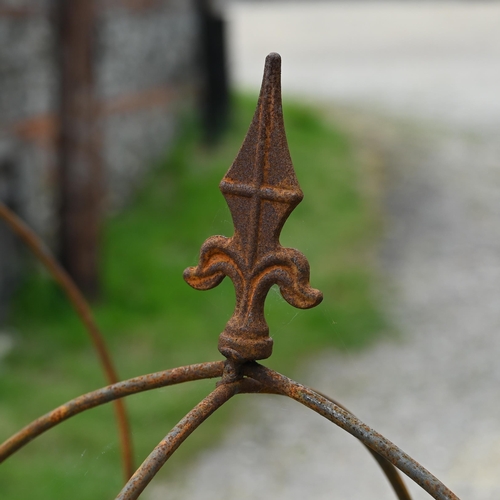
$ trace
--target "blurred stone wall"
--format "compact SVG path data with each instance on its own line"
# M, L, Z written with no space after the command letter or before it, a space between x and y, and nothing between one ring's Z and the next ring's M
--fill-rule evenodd
M180 109L194 100L198 86L196 63L199 32L195 0L98 0L96 16L96 87L101 118L102 152L107 174L108 207L117 208L125 202L146 170L167 151L175 135ZM0 4L0 196L48 242L53 242L56 229L55 202L58 73L54 0L2 0ZM6 228L0 225L0 319L6 299L11 292L19 266L20 247Z

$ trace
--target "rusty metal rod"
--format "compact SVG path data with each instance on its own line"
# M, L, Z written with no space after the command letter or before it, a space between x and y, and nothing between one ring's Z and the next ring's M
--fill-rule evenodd
M367 445L363 444L378 464L382 470L394 491L398 499L399 500L412 500L412 498L398 471L394 465L386 459L370 448Z
M0 202L0 216L19 237L46 268L56 282L60 285L76 312L87 331L93 344L108 383L113 384L120 381L102 335L93 317L90 307L82 294L71 278L53 256L48 248L34 232L15 214L4 204ZM127 479L132 475L134 469L133 460L132 442L129 423L123 400L118 400L114 402L115 413L118 424L122 453L122 459L124 475Z
M240 381L235 383L221 384L182 419L165 437L156 447L144 461L118 495L115 500L136 500L153 478L159 470L191 433L213 413L232 397L240 391Z
M123 397L141 392L185 382L221 376L223 371L223 361L214 362L191 365L141 376L117 383L83 395L64 404L34 421L12 436L0 446L0 463L35 438L60 423L84 411Z
M363 445L376 461L381 468L399 500L412 500L411 496L395 466L386 459L370 448L366 444L362 443ZM319 391L314 391L319 394L332 403L352 414L345 406L332 398Z
M361 443L373 457L377 462L381 468L399 500L412 500L411 496L406 487L396 467L386 459L377 453L364 443ZM257 392L280 395L285 395L274 387L262 385L261 390ZM334 404L345 410L346 412L351 413L347 408L337 401L318 391L314 391L329 401Z
M320 414L357 438L364 444L394 465L411 479L419 485L436 500L459 500L457 496L421 465L383 436L365 424L353 415L312 390L276 372L256 363L249 364L243 366L243 373L247 376L251 377L272 390L287 396L299 402Z

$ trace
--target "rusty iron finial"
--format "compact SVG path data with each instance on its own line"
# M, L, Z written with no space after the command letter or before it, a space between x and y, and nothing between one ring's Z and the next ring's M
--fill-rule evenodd
M199 290L207 290L217 286L227 275L231 278L236 290L236 305L234 313L219 338L219 351L228 358L240 362L267 358L271 355L273 341L269 336L269 328L264 317L264 302L270 287L277 283L285 300L293 306L304 309L314 307L322 301L322 293L309 285L309 265L305 256L295 249L282 247L279 242L279 236L286 219L302 199L303 195L296 177L289 152L283 122L280 79L281 61L279 54L272 53L267 56L261 90L256 111L242 146L234 162L220 183L220 187L232 214L235 232L233 237L214 236L207 239L201 248L198 266L185 269L184 278L189 285Z

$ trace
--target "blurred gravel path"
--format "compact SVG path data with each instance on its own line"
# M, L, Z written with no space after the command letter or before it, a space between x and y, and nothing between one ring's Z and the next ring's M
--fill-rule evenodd
M327 353L305 365L300 380L333 396L423 464L463 499L491 500L500 498L500 163L500 58L500 5L494 3L468 4L409 4L325 4L315 7L314 17L301 4L276 12L278 5L246 4L232 6L234 48L243 58L233 66L239 83L254 84L266 52L277 50L284 56L284 87L313 96L319 72L323 75L322 93L350 111L345 121L361 140L381 148L388 165L386 205L387 229L380 251L380 263L392 291L381 292L381 298L402 335L396 341L385 341L360 354ZM241 419L217 448L204 452L167 491L158 485L151 488L153 498L255 499L377 499L395 498L374 462L351 437L290 401L263 396L249 396L241 409ZM259 18L261 36L254 40L248 34ZM429 498L420 488L410 485L415 499ZM311 41L309 48L301 46L307 38ZM270 19L261 21L264 10ZM305 69L312 73L308 84Z

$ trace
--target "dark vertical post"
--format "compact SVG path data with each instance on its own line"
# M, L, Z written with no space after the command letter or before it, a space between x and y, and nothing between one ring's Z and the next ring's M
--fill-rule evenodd
M93 64L94 0L56 0L59 27L60 85L60 126L59 149L60 199L60 248L61 262L83 293L91 298L95 298L99 291L99 242L102 196L102 172L97 129L97 109L94 93L94 79Z
M4 320L7 315L8 307L8 301L13 292L21 270L19 254L22 250L17 239L9 227L0 220L0 324ZM19 176L18 176L15 162L10 158L2 158L0 161L0 201L15 212L19 212L18 200L19 192Z
M225 22L221 15L213 6L211 0L197 0L200 22L201 55L202 79L202 101L201 106L202 122L206 139L209 143L215 141L224 129L227 123L229 107L229 91L227 65Z

